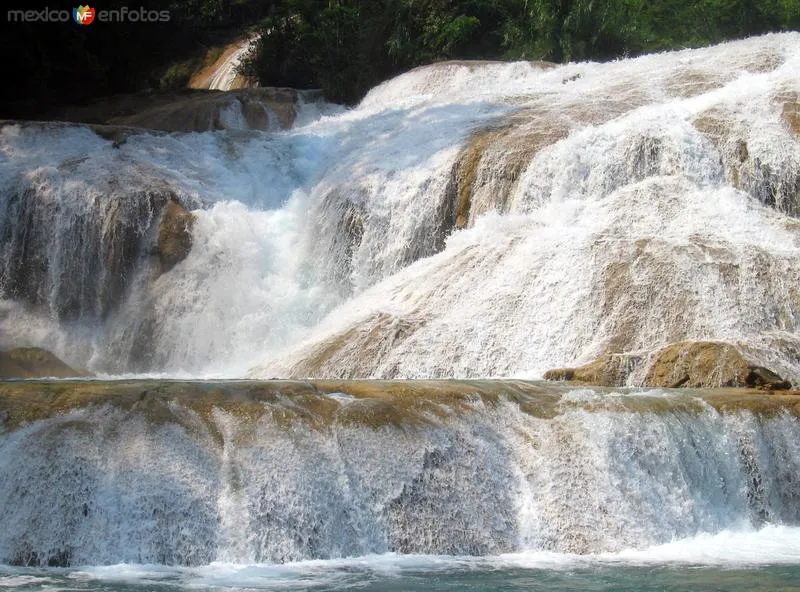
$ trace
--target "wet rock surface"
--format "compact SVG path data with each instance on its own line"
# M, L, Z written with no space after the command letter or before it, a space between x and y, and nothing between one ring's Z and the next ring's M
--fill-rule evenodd
M580 367L549 370L544 375L545 380L557 380L612 387L626 385L644 387L673 388L705 388L736 387L757 388L765 390L786 390L791 388L791 383L769 369L755 365L743 355L741 351L733 345L721 342L686 341L671 344L648 354L607 354ZM635 375L644 377L636 380Z
M51 353L43 349L34 347L32 348L14 348L0 351L0 380L19 378L36 378L53 377L62 378L87 376L88 373L82 370L77 370L71 367Z

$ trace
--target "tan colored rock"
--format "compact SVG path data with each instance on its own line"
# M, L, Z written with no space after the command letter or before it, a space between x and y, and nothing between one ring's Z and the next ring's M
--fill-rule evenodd
M195 216L188 211L181 205L174 201L169 201L164 209L158 233L157 251L160 267L160 273L165 273L172 269L175 265L184 260L189 253L193 244L192 233Z
M700 70L688 69L674 72L665 82L666 90L672 95L684 98L688 98L700 95L722 87L724 83L723 79L719 76L715 76L706 71Z
M424 325L424 321L419 319L398 318L387 313L379 312L369 317L362 326L348 329L308 348L300 361L288 370L288 375L295 378L329 377L339 379L354 379L360 376L356 361L361 358L373 360L377 366L389 356L392 349L410 337ZM391 378L395 378L393 370L388 368L384 371Z
M298 91L285 88L246 88L229 91L193 91L177 97L173 100L150 107L145 103L131 114L110 118L108 123L120 125L175 132L185 132L227 129L229 124L222 115L233 107L238 109L251 129L269 129L270 119L267 115L267 111L272 112L280 127L284 129L291 127L296 115L296 105L298 98Z
M601 125L648 102L648 97L629 88L619 88L593 97L592 101L579 100L551 105L542 102L533 106L526 106L486 128L476 130L470 135L457 160L451 174L451 186L455 188L454 227L461 228L471 226L480 215L492 210L503 212L508 210L516 186L523 173L537 154L568 136L573 128L588 125ZM510 104L516 101L528 102L530 98L523 95L515 99L509 99ZM565 85L572 80L565 78Z
M731 345L717 342L678 342L664 348L655 354L644 380L645 386L671 388L686 387L690 388L705 387L740 387L747 386L747 378L751 364L743 358L738 349Z
M796 93L787 93L779 98L783 101L782 110L782 116L783 120L796 137L800 138L800 94Z
M457 195L455 213L455 227L460 229L466 226L470 216L473 188L475 184L480 162L484 152L489 144L494 141L503 134L503 130L497 129L487 129L474 132L470 137L458 160L454 172L457 189Z
M564 412L563 400L564 390L540 383L515 380L468 381L456 380L341 380L289 381L269 380L247 381L184 381L147 379L132 381L111 380L34 382L34 381L0 382L0 418L4 430L10 431L29 423L90 406L105 405L145 418L153 425L178 424L189 430L206 429L223 445L224 439L217 424L220 410L237 419L240 428L253 427L267 415L280 428L294 429L303 423L312 429L325 429L335 425L365 426L377 429L386 426L418 427L455 417L474 415L513 401L525 415L542 419L551 419ZM800 392L793 391L770 394L751 390L720 389L697 392L697 397L722 413L732 413L745 410L764 417L785 413L800 417ZM605 401L571 401L570 407L583 407L591 412L604 409L639 413L703 413L706 407L686 400L677 401L656 397L626 397ZM259 437L260 430L253 429L252 436L242 433L239 437Z
M565 368L550 370L544 374L544 380L578 382L586 384L602 386L620 386L624 384L627 376L626 365L622 356L608 354L596 359L583 366L572 368Z
M745 358L736 346L721 342L708 342L700 341L674 343L660 350L652 361L644 380L644 386L649 386L670 388L741 387L762 388L768 390L783 390L791 388L791 384L770 370L753 364Z
M456 191L456 203L454 215L455 228L463 228L471 225L479 215L492 210L505 211L509 205L508 200L513 194L513 190L525 169L537 153L567 136L570 128L560 114L529 108L507 119L499 126L478 130L472 133L457 160L452 176Z
M87 372L74 369L48 351L40 348L31 347L29 348L16 348L0 351L0 379L21 378L35 378L52 377L63 378L88 376Z
M579 367L550 370L543 375L546 380L562 380L598 386L625 386L635 369L645 368L644 377L632 386L667 388L710 388L733 387L759 388L766 390L787 390L792 385L770 370L756 365L744 357L738 348L728 343L708 341L683 341L671 344L654 352L647 357L627 354L608 354Z

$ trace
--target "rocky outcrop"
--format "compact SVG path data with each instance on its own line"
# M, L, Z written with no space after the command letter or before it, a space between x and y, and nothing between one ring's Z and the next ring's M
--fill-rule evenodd
M644 386L672 388L685 387L690 388L713 387L759 387L779 389L787 389L791 386L769 370L754 365L744 357L738 349L730 344L718 342L679 342L668 346L657 352L648 363L649 369L644 379Z
M569 389L553 384L515 380L324 380L192 381L143 379L145 380L25 381L0 383L0 417L4 429L13 430L24 424L87 407L108 405L144 416L154 425L177 423L196 430L199 421L204 422L222 445L223 437L213 425L220 417L214 412L221 410L242 421L252 422L269 415L277 425L288 428L296 427L300 421L316 429L334 424L379 428L389 425L409 427L427 426L436 421L490 409L512 402L525 414L542 419L552 418L565 411L564 396ZM772 394L741 389L699 390L696 395L717 409L731 411L745 410L772 416L778 411L800 416L800 391L790 391ZM598 410L603 408L647 412L657 412L672 409L701 413L704 408L691 399L664 404L659 397L632 397L605 402L599 398L585 401L570 400L569 405ZM192 414L182 413L181 408L192 410Z
M5 350L0 350L0 379L23 378L33 378L54 377L58 378L81 377L89 375L84 371L74 369L48 351L40 348L32 347L30 348L17 348Z
M195 132L232 129L275 130L291 128L297 114L297 105L302 100L312 102L322 98L318 91L302 91L286 88L260 87L256 88L244 88L228 91L200 90L187 90L176 92L149 92L119 95L99 100L84 106L71 107L44 115L47 119L102 125L174 132Z
M754 133L733 112L717 107L699 114L692 123L719 151L726 179L734 187L750 194L765 205L795 217L800 217L800 171L796 159L786 158L778 167L764 150L763 145L751 142ZM775 98L780 107L781 125L800 140L800 109L795 93L784 93ZM797 146L792 144L791 136L787 136L786 151L797 151Z
M355 369L357 360L364 358L372 360L376 365L380 365L390 355L392 348L396 347L409 338L424 325L424 320L420 319L396 317L385 312L373 314L361 328L351 329L331 337L325 341L308 348L300 362L291 367L288 374L294 378L330 377L340 379L353 379L361 377ZM388 378L398 378L397 370L389 367L383 369L382 374Z
M156 182L152 187L127 190L111 177L103 191L81 193L73 199L48 189L45 183L21 188L6 199L4 216L0 220L0 295L45 310L55 319L102 318L109 314L122 300L150 251L158 254L159 273L166 272L185 257L191 247L191 216L181 204L182 200L168 187Z
M634 109L642 104L644 98L631 95L628 89L610 89L609 93L596 95L591 102L575 99L553 105L539 105L522 109L494 123L489 127L479 129L470 134L451 172L451 181L454 197L452 225L458 229L473 225L477 217L488 211L506 212L510 209L518 186L526 169L539 153L567 137L573 128L585 125L601 125ZM564 85L580 78L579 74L570 79L564 79Z
M184 260L191 250L192 244L192 228L196 217L175 201L169 201L163 211L158 233L156 253L158 257L160 273L165 273L172 269L175 265Z
M561 368L548 371L543 376L545 380L577 382L590 385L607 386L620 386L624 384L626 378L630 373L623 357L619 355L604 355L582 366L571 368Z
M737 387L758 388L766 390L785 390L791 388L791 384L767 368L755 365L742 354L739 349L729 343L706 341L685 341L671 344L648 355L615 354L605 355L581 367L556 369L546 372L544 376L545 380L561 380L601 386L634 386L664 388L704 388Z
M110 118L108 122L112 124L175 132L185 132L233 129L254 129L261 130L288 129L293 123L297 113L296 108L301 91L285 88L254 88L229 91L196 91L183 98L150 108L143 108L129 115Z
M800 140L800 94L796 93L787 93L778 98L782 103L782 119L796 137Z
M500 212L507 211L513 190L525 169L536 154L544 148L567 136L569 130L559 114L527 110L516 114L494 127L478 130L470 135L453 168L451 175L451 185L454 190L455 204L452 214L454 227L459 229L472 225L477 217L486 212L494 210Z

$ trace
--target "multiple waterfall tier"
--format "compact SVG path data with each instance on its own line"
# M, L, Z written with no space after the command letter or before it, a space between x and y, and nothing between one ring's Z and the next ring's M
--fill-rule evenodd
M139 129L40 123L3 123L0 144L0 346L44 346L74 365L103 373L160 373L170 375L352 378L538 376L550 368L584 362L601 355L648 352L680 340L719 340L735 345L753 361L795 381L799 379L800 255L799 34L791 33L604 64L483 63L449 62L420 68L375 87L357 108L339 113L302 101L293 108L293 129L268 133L236 129L202 133L155 133ZM170 202L190 212L191 249L165 268L160 228Z

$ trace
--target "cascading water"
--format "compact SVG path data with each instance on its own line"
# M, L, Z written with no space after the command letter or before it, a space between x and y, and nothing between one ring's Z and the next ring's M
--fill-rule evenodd
M800 172L797 108L800 35L792 33L600 65L446 63L418 69L375 88L355 110L320 118L316 107L301 107L293 130L270 133L235 131L165 135L54 124L3 124L0 169L2 244L0 346L42 345L74 364L110 374L141 372L204 376L282 376L395 377L539 376L547 369L610 353L650 350L680 340L716 339L732 343L793 381L800 378L798 227ZM152 253L162 206L171 200L193 212L192 247L186 258L164 274L155 269Z
M165 383L155 386L133 382L111 388L84 383L26 386L18 393L7 387L0 394L6 431L0 438L0 521L0 562L22 565L95 565L123 563L184 565L276 563L385 553L459 555L492 555L524 551L596 554L650 546L722 531L755 531L766 523L796 525L800 522L800 430L792 397L754 398L737 409L716 410L723 398L653 393L619 395L501 383L377 385L365 394L363 384L235 383L231 384ZM65 412L52 418L41 404L50 402ZM19 420L32 417L40 420L20 425Z
M37 345L98 374L172 377L259 377L391 378L540 376L545 370L610 354L644 358L673 342L715 340L796 382L800 379L800 102L800 34L792 33L606 64L444 63L415 70L373 89L359 106L347 111L298 101L292 130L259 132L226 122L222 132L166 133L110 126L0 121L0 348ZM573 578L605 579L605 589L640 590L643 582L666 582L660 589L699 589L731 577L732 571L669 571L664 564L765 568L729 587L777 589L800 578L800 406L795 395L601 391L521 382L206 382L92 381L2 382L0 391L0 587L106 589L106 581L183 587L290 588L340 589L348 586L432 590L440 576L497 590L517 576L525 589L577 588ZM645 366L630 369L628 384L643 384ZM72 571L28 569L72 565Z
M223 55L222 61L209 77L207 83L207 88L213 90L219 90L226 91L233 88L237 75L237 70L248 53L251 51L256 39L252 38L239 42L237 47L226 56Z

